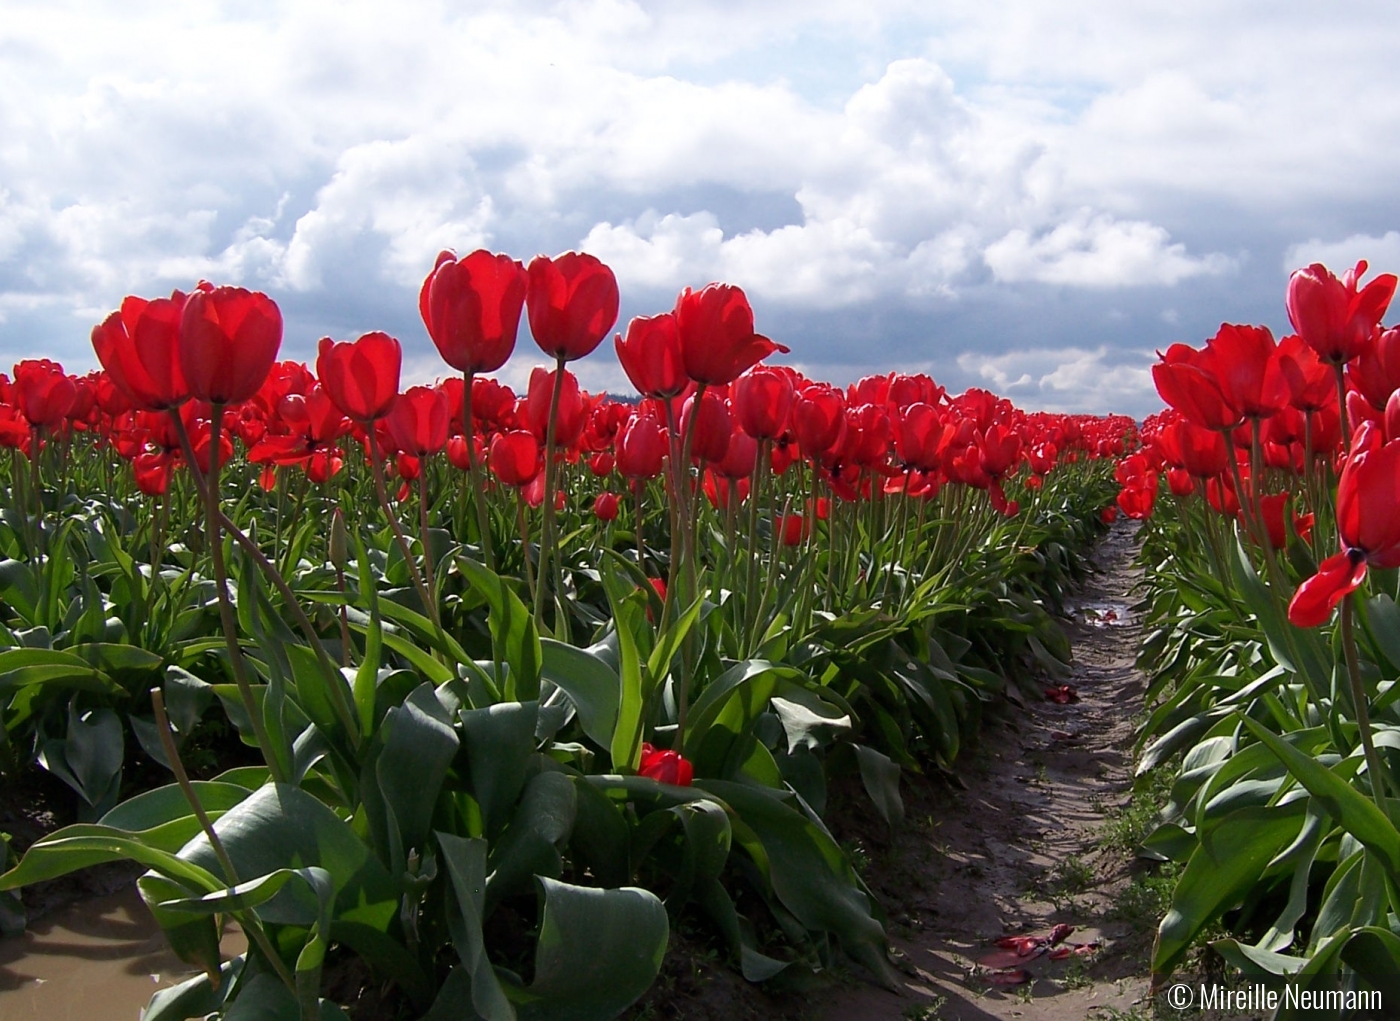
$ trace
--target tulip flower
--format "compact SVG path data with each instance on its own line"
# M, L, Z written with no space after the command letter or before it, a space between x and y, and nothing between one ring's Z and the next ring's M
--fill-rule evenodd
M390 435L400 450L418 457L430 455L443 449L447 442L449 425L449 407L447 398L440 389L424 386L415 386L397 397L385 420Z
M1364 347L1358 358L1348 366L1347 375L1352 384L1375 411L1383 412L1392 395L1400 388L1400 327L1385 330L1377 334L1374 344Z
M449 251L443 251L420 289L419 310L428 332L444 361L467 376L499 370L513 353L527 290L527 274L522 264L508 256L478 250L459 260Z
M1257 419L1269 417L1288 405L1291 394L1288 380L1281 366L1278 347L1267 327L1222 324L1218 333L1206 343L1213 359L1214 377L1221 394L1227 404L1243 417Z
M796 396L791 379L787 373L771 367L757 367L746 372L734 382L732 402L740 427L754 439L774 441L787 429L789 417Z
M1392 274L1381 274L1363 287L1358 287L1360 278L1368 268L1364 259L1339 279L1324 266L1316 263L1292 273L1287 287L1286 306L1290 321L1297 332L1323 361L1339 366L1357 357L1370 341L1394 294L1398 278Z
M660 400L666 400L683 394L692 382L685 373L675 315L670 312L650 317L636 317L629 322L625 339L620 335L615 336L615 347L618 359L632 384L641 395Z
M188 399L189 393L180 364L179 332L186 296L177 290L170 297L150 300L128 295L120 307L93 329L91 339L94 350L112 383L139 409L162 410L178 406Z
M668 451L668 443L665 432L659 423L648 413L638 413L631 418L623 428L618 438L616 452L616 467L621 474L631 479L650 479L659 476L663 467L663 461Z
M566 369L560 370L562 377L556 407L553 395L558 372L537 367L532 370L526 397L520 404L518 410L522 425L534 434L538 442L545 443L549 434L552 408L554 426L554 440L558 447L569 447L576 443L586 423L588 408L576 377Z
M567 252L553 259L538 255L529 265L526 303L532 336L543 352L562 362L582 358L593 351L616 322L619 306L619 294L615 276L609 268L595 257L585 253Z
M534 435L527 430L514 430L498 434L493 438L489 448L488 463L493 474L504 484L519 487L528 483L539 474L540 446Z
M1333 608L1360 585L1368 567L1389 568L1400 566L1400 468L1400 436L1387 442L1382 427L1368 420L1358 428L1338 484L1337 523L1342 551L1324 560L1315 575L1302 583L1289 604L1289 620L1298 627L1316 627L1327 620Z
M707 390L701 398L699 408L691 408L695 400L694 396L688 399L682 411L682 441L688 445L693 461L712 463L724 460L729 450L734 434L733 424L728 406L718 392Z
M792 428L804 456L814 461L822 459L839 444L845 427L845 400L840 390L833 387L819 384L806 387L798 395L792 410Z
M319 342L316 372L325 391L345 415L361 423L369 423L387 415L397 399L402 357L401 345L398 340L382 332L370 332L351 343L336 343L327 337Z
M676 320L685 371L692 380L705 385L726 385L776 350L786 353L788 349L755 332L752 310L743 291L731 285L712 283L697 293L686 287L677 300L674 313Z
M73 379L65 373L61 365L48 359L23 360L14 366L14 386L15 402L32 427L54 429L62 423L76 400L77 388Z
M615 520L619 512L619 498L617 494L607 491L598 494L593 505L593 512L600 521L611 522Z
M237 287L210 287L206 285L192 292L184 304L179 335L180 365L192 396L215 405L225 405L244 401L256 394L268 376L280 347L283 327L281 314L276 304L264 294Z
M692 782L694 773L693 764L674 751L657 749L649 743L642 744L639 775L664 783L688 787Z

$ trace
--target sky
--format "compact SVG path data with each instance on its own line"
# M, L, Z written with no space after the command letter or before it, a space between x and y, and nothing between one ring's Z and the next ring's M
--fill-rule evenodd
M283 356L310 359L321 335L344 340L381 328L404 342L406 383L447 374L417 315L417 290L440 249L505 251L523 261L572 249L593 252L615 270L622 294L621 321L671 308L679 289L721 279L746 290L761 331L793 349L784 361L837 384L891 370L928 372L952 391L982 385L1031 408L1145 415L1159 407L1148 373L1156 351L1177 340L1199 345L1227 320L1289 332L1282 298L1290 270L1317 260L1339 271L1366 257L1374 271L1400 271L1400 22L1389 3L1196 2L808 0L587 0L492 2L265 0L112 3L0 0L0 364L45 355L78 372L95 366L89 331L129 293L152 297L203 279L267 291L286 317ZM587 389L629 389L608 342L573 367ZM523 324L515 356L500 376L518 386L542 357Z

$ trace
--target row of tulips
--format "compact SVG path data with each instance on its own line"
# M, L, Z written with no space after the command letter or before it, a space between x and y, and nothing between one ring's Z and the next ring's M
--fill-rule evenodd
M33 757L78 793L81 822L38 841L0 882L5 890L113 857L146 864L140 890L177 951L205 974L153 999L147 1018L335 1015L319 989L326 960L354 955L397 987L412 1017L515 1017L614 1017L652 983L675 917L693 912L750 981L781 981L850 960L890 982L881 911L823 822L829 782L854 782L893 829L901 822L901 772L952 768L986 705L1039 671L1064 671L1069 649L1050 612L1075 580L1113 490L1108 467L1137 441L1131 420L1027 413L982 390L951 397L928 376L889 374L840 388L763 361L784 349L758 333L744 292L723 283L681 293L672 312L633 320L614 342L636 398L585 394L566 365L593 352L616 324L618 288L608 267L580 253L530 262L478 251L439 259L420 292L424 326L454 375L401 392L401 343L383 332L319 345L315 367L278 360L282 318L268 296L210 284L163 299L129 298L92 332L102 372L74 378L52 363L22 362L0 385L13 507L0 520L0 677L11 769ZM217 705L259 761L198 780L183 761L207 734ZM521 318L554 368L535 370L523 396L490 378L513 354ZM174 772L176 783L119 802L128 743ZM230 917L250 936L247 956L221 961L216 930Z
M1290 279L1285 306L1296 333L1276 342L1266 327L1226 325L1200 349L1174 344L1152 370L1159 394L1170 408L1143 424L1141 450L1118 462L1119 508L1149 522L1144 548L1151 579L1150 613L1158 625L1142 661L1155 672L1150 716L1142 731L1142 769L1173 768L1176 778L1160 825L1146 841L1146 853L1184 865L1157 940L1153 969L1163 981L1213 926L1223 923L1229 934L1210 943L1226 960L1252 974L1305 975L1349 989L1386 988L1400 972L1398 772L1400 632L1396 567L1400 565L1400 329L1383 327L1397 277L1384 273L1364 284L1364 261L1339 278L1320 264L1301 269Z

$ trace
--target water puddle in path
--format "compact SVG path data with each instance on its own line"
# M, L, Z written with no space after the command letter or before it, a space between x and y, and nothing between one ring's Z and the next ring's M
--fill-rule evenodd
M35 921L22 936L0 940L0 1017L8 1021L90 1021L95 1018L136 1021L154 992L196 974L170 951L134 886L110 895L82 901ZM243 953L244 941L236 926L230 926L222 943L225 955Z

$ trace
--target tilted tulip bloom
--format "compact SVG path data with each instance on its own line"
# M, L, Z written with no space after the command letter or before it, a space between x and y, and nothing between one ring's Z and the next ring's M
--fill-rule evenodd
M387 415L397 400L402 358L401 346L398 340L378 331L364 334L354 342L337 343L325 337L319 342L316 372L323 389L345 415L361 423L371 422Z
M15 402L32 427L54 429L62 423L76 400L77 390L75 382L64 371L61 365L48 359L20 361L14 368L14 390Z
M519 487L531 482L540 472L540 446L532 433L525 430L513 430L496 434L489 447L488 461L491 471L504 484Z
M1400 446L1400 436L1386 442L1382 426L1368 420L1358 428L1338 484L1336 514L1342 552L1324 560L1315 575L1302 583L1289 605L1289 620L1298 627L1314 627L1326 621L1334 607L1363 581L1367 567L1388 568L1400 566Z
M280 348L283 326L280 310L267 295L241 287L198 288L188 297L183 310L179 339L181 368L192 396L215 405L238 403L254 396L267 378Z
M150 300L128 295L120 307L93 329L91 339L96 355L114 384L137 408L156 411L176 407L188 399L189 393L180 364L179 332L186 296L177 289L171 297Z
M1294 328L1325 362L1339 366L1358 356L1369 342L1386 311L1396 289L1397 277L1392 274L1381 274L1359 289L1359 279L1367 271L1367 263L1362 260L1340 280L1323 265L1316 263L1294 272L1289 280L1286 297L1287 312Z
M385 419L390 435L400 450L418 457L431 455L443 449L447 443L450 407L447 397L440 389L424 386L415 386L399 396Z
M683 786L691 785L694 773L693 764L674 751L657 749L649 743L642 744L640 765L638 771L640 775L664 783Z
M1192 423L1203 428L1221 430L1234 429L1244 421L1244 415L1226 400L1218 380L1214 354L1209 348L1198 351L1184 344L1172 344L1151 371L1154 383L1162 399Z
M532 336L545 353L561 361L577 360L592 352L615 324L619 308L619 294L615 276L609 268L595 257L585 253L567 252L553 259L538 255L528 266L527 309Z
M443 251L420 289L419 310L427 331L445 362L466 375L496 371L508 360L514 349L527 290L527 274L522 264L507 255L478 250L459 260L449 251Z
M1278 346L1280 367L1288 384L1292 406L1304 412L1313 412L1336 403L1336 391L1332 371L1297 334L1290 334L1282 339Z
M665 401L683 394L691 384L682 361L679 335L675 316L669 312L654 316L633 318L628 325L625 340L622 335L615 336L615 348L619 361L635 389L643 396Z
M1206 343L1213 357L1215 380L1224 399L1237 412L1247 418L1260 419L1274 415L1288 405L1291 395L1288 380L1281 365L1279 351L1271 333L1266 327L1228 324L1222 324L1216 335Z
M703 385L726 385L775 351L788 352L787 348L755 332L752 310L743 291L732 285L712 283L697 293L686 287L677 300L675 311L683 363L690 378Z

